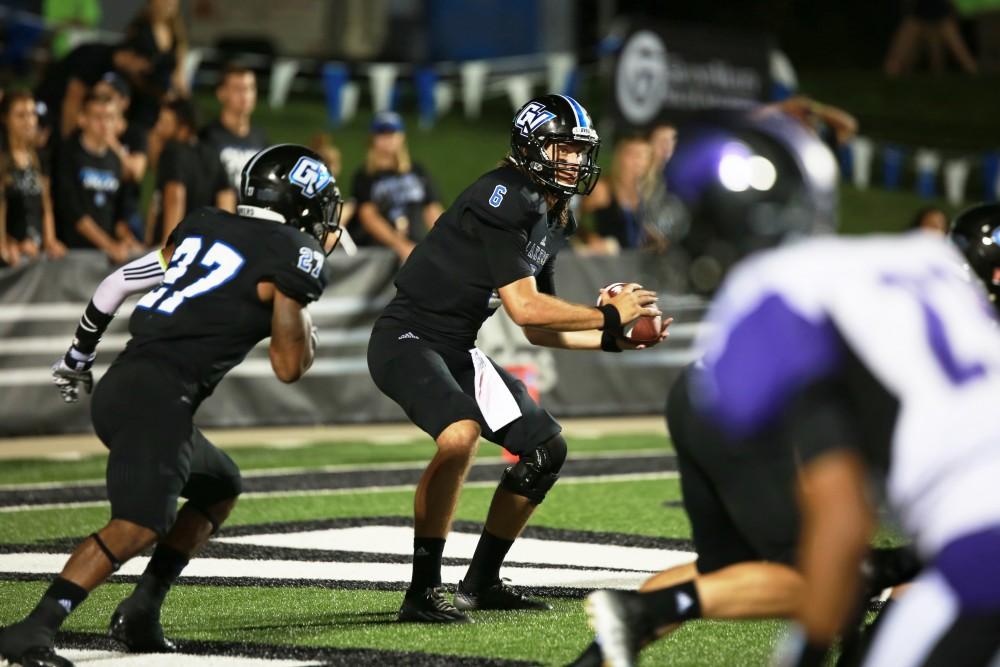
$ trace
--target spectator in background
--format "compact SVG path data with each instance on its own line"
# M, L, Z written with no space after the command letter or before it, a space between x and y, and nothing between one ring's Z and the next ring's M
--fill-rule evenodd
M72 29L95 29L101 21L101 0L43 0L43 16L47 25L54 30L51 49L53 59L63 58L71 49L71 42L68 32Z
M191 95L184 77L184 65L188 47L185 27L180 13L178 0L147 0L146 7L135 17L126 30L125 47L149 62L149 69L141 79L133 82L133 97L129 120L149 129L157 122L161 103L176 96L185 97Z
M661 253L667 250L676 218L667 187L664 171L675 149L677 140L677 129L673 123L661 122L653 126L647 137L651 150L650 166L643 180L641 188L640 220L646 235L646 247L655 252Z
M85 44L77 47L61 60L49 64L35 92L37 99L46 105L47 126L51 131L54 144L78 130L78 120L83 100L105 73L115 71L134 85L136 81L142 81L150 67L149 61L125 45Z
M910 230L920 230L926 232L943 236L947 235L950 227L949 216L943 209L935 206L929 206L918 209L913 217L909 226Z
M372 124L365 164L355 172L352 184L352 193L357 207L355 216L348 226L348 231L360 245L383 245L393 250L404 262L418 242L422 240L434 225L443 211L437 191L430 177L422 167L411 160L401 116L394 112L382 112L375 115Z
M959 27L956 11L952 0L903 0L903 19L894 33L884 65L884 71L887 76L896 77L909 72L920 50L925 47L928 51L931 70L938 75L944 71L945 56L944 49L948 50L965 73L974 74L978 73L978 64L963 40Z
M329 170L335 179L339 179L342 169L342 158L340 149L335 145L331 136L327 133L323 132L315 134L309 145L311 149L317 152L323 159ZM352 220L356 209L354 197L344 202L341 213L341 220Z
M56 157L55 208L57 230L69 248L96 248L103 251L113 263L123 263L133 254L141 252L142 247L124 220L120 195L122 176L122 164L111 148L111 143L119 126L119 109L112 99L99 97L91 93L85 99L79 122L80 131L72 136L61 147Z
M199 142L195 109L190 100L179 98L165 104L153 132L163 139L163 147L156 169L156 190L150 212L145 241L150 246L165 245L167 237L186 215L197 208L213 206L226 210L236 210L235 195L214 149Z
M140 234L144 227L139 211L141 184L148 166L148 129L128 120L127 116L130 105L130 86L122 77L114 72L108 72L92 87L95 95L112 99L118 107L118 129L110 144L110 148L118 157L122 164L123 181L121 185L121 193L123 212L126 222L135 234Z
M650 143L642 136L627 136L615 143L610 176L597 182L591 194L582 200L580 210L582 214L593 214L597 238L588 240L588 248L597 253L614 253L621 249L634 249L642 247L646 236L643 225L641 210L643 188L652 160L652 149Z
M247 67L231 63L224 67L216 92L221 107L219 117L201 130L200 138L203 142L214 148L224 168L233 191L238 192L242 168L252 156L270 144L264 130L252 126L251 119L257 100L257 88L255 73Z
M42 251L52 259L64 257L67 248L56 238L49 181L43 170L35 144L38 125L35 100L29 91L13 91L6 94L0 103L0 118L3 130L3 147L0 153L0 260L9 265L17 265L22 258L35 259Z

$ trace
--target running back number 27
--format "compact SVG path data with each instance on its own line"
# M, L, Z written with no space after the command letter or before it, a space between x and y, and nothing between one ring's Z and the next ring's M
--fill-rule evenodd
M245 260L238 252L228 245L219 241L214 242L204 250L203 237L191 236L184 239L176 248L160 286L143 296L136 305L140 308L152 309L170 316L187 299L202 295L219 287L229 281L239 272ZM201 266L208 270L203 276L179 289L176 284L196 261Z

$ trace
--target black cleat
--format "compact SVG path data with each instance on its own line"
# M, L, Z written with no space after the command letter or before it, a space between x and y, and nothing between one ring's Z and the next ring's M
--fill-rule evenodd
M443 596L444 589L440 587L428 588L421 594L413 594L407 592L398 615L398 622L433 623L472 623L472 619L460 611Z
M140 608L130 610L125 603L127 599L115 611L112 617L109 630L109 636L127 647L130 652L139 653L171 653L177 650L176 644L164 637L158 613Z
M18 657L0 655L0 664L24 667L75 667L74 663L67 659L55 653L53 647L43 646L40 646L31 648L24 652ZM4 659L10 662L3 662Z
M543 611L552 609L551 605L543 601L527 597L520 593L508 584L508 580L500 580L485 588L474 592L465 589L463 582L459 581L458 590L455 596L455 607L463 611L486 610L532 610Z
M592 642L581 654L577 659L565 667L603 667L604 663L604 659L599 646L596 642Z
M12 625L0 631L0 665L20 665L24 667L74 667L72 662L56 654L53 647L55 631L32 619L28 618Z
M636 667L638 660L638 654L642 644L644 635L643 630L648 624L643 617L637 593L622 591L600 590L587 595L586 608L590 623L596 634L595 643L599 646L605 667Z

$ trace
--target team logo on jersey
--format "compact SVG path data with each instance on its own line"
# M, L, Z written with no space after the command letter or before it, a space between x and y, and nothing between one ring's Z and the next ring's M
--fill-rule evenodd
M291 182L301 188L304 195L308 198L312 198L331 182L332 178L325 164L306 156L301 156L290 173L288 177Z
M544 105L536 102L531 102L523 108L515 121L515 125L520 128L522 135L528 136L535 130L542 125L555 117L555 114L545 109Z

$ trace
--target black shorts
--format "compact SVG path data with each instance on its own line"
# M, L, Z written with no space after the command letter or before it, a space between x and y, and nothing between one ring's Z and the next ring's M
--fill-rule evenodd
M740 562L763 560L792 565L794 561L800 530L800 522L795 489L797 471L794 453L771 442L731 442L696 411L691 402L688 386L692 369L689 365L670 389L666 410L668 428L675 447L684 505L689 517L698 558L697 565L699 572L706 573Z
M91 407L93 423L98 436L109 450L106 480L112 518L126 520L153 530L162 538L175 522L178 497L187 498L204 510L219 501L237 496L241 491L241 480L238 468L228 455L211 444L193 424L193 408L184 384L174 371L160 362L148 359L132 359L112 366L95 389Z
M407 329L394 326L375 328L368 346L368 366L374 382L382 392L401 406L412 422L435 439L452 423L468 419L478 422L484 438L516 454L526 454L561 432L559 424L530 397L524 384L494 362L494 366L518 405L522 416L495 432L488 427L475 398L474 388L475 370L469 351L451 345L429 341Z

